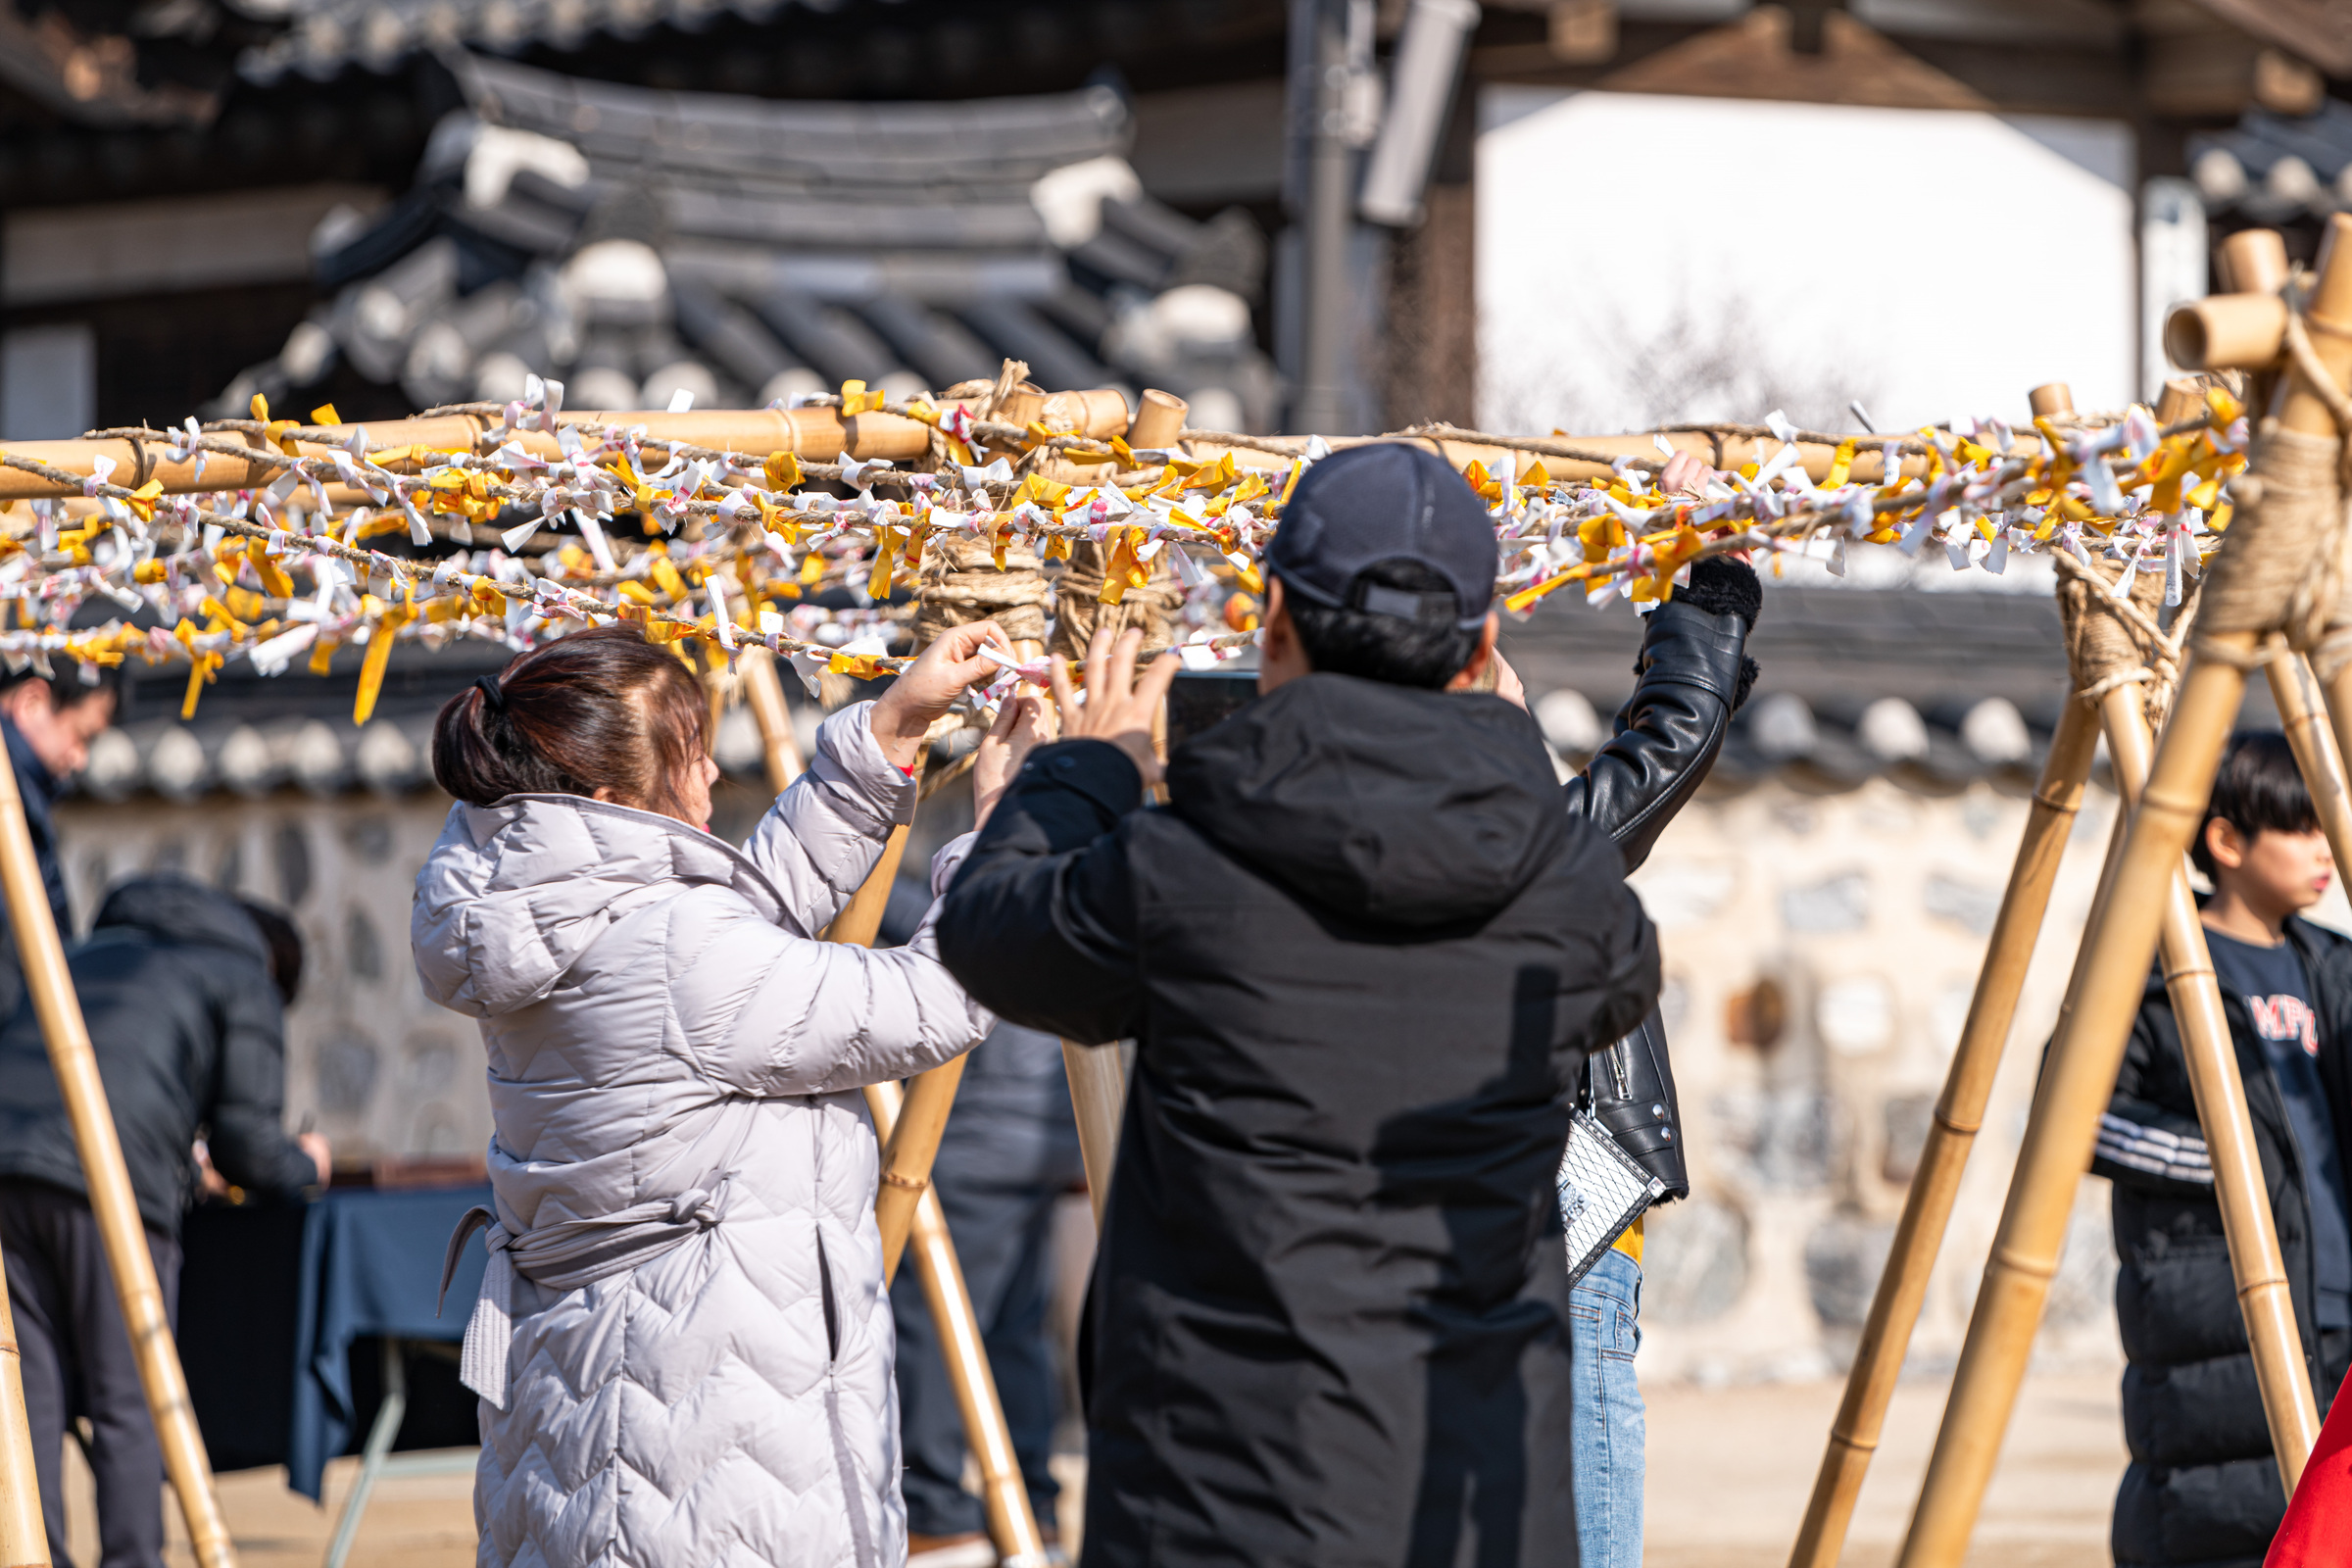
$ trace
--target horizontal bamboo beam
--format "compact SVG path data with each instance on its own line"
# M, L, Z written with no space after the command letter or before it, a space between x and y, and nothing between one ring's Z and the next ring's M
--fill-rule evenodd
M834 462L845 454L860 459L914 460L929 451L930 427L903 416L867 412L844 418L837 408L812 407L787 410L592 413L565 417L645 428L649 439L711 447L761 458L785 452L815 462ZM156 479L168 494L250 488L268 484L282 470L275 464L207 454L199 477L196 458L174 463L157 444L122 439L0 442L0 450L83 475L94 472L94 461L102 457L116 465L110 481L134 488ZM321 458L361 433L373 453L412 446L428 451L473 451L494 422L486 416L448 415L429 417L299 428L288 433L301 456ZM20 468L0 467L0 502L78 494ZM516 431L507 438L534 457L556 462L563 455L556 437L543 430ZM405 460L385 465L396 471L414 471L418 463Z
M785 452L812 462L834 462L844 456L908 462L926 455L932 431L919 420L876 411L845 417L833 407L794 409L602 412L564 416L568 420L644 427L648 439L712 448L761 458ZM1334 440L1334 449L1373 442L1416 444L1437 452L1458 469L1476 460L1491 473L1522 480L1540 464L1553 480L1606 477L1616 457L1658 462L1658 441L1726 471L1770 461L1783 447L1778 438L1741 429L1513 439L1446 428ZM175 462L160 444L117 438L0 442L0 450L80 475L92 474L101 457L114 465L110 482L134 488L156 480L166 495L253 488L270 483L282 469L275 464L214 453ZM361 434L371 453L477 451L495 423L487 414L451 414L410 419L297 427L284 432L301 457L322 457ZM1022 423L1024 415L1072 425L1072 432L1102 441L1122 434L1155 447L1177 437L1168 415L1183 408L1180 400L1147 401L1130 427L1119 393L1103 391L1053 395L1015 394L1001 416ZM1284 470L1305 450L1305 438L1259 438L1213 431L1183 431L1185 450L1197 461L1214 462L1230 452L1237 466ZM0 467L0 502L79 495L79 491L20 468ZM1883 436L1858 433L1849 474L1856 483L1885 483ZM1826 479L1836 460L1838 440L1797 441L1800 467L1816 482ZM502 436L534 457L553 462L563 455L555 435L523 429ZM1928 460L1916 453L1898 459L1896 477L1923 477ZM400 456L382 466L396 472L416 472L424 458ZM2014 457L2037 450L2031 441L2012 445ZM264 451L260 435L247 434L247 444Z

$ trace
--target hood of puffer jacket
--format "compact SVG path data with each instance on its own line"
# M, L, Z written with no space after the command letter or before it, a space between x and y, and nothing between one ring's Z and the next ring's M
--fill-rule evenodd
M1570 830L1557 778L1536 723L1523 710L1491 696L1412 689L1337 674L1312 674L1286 684L1176 750L1167 770L1172 809L1236 858L1277 880L1305 902L1350 920L1419 929L1486 918L1506 906L1557 854Z
M517 795L486 808L458 803L418 878L412 917L412 944L426 996L442 1005L479 1016L494 1016L543 999L613 920L648 902L697 884L726 885L750 900L766 919L783 920L786 907L773 886L742 852L700 830L661 814L567 795Z
M235 899L178 874L161 874L125 880L110 890L92 924L92 937L108 930L133 930L162 941L206 945L233 950L268 965L270 954L259 929Z

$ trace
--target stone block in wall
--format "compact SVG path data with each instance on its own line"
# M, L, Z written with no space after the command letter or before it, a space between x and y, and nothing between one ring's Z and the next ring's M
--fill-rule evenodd
M2003 894L2001 887L1968 882L1939 873L1931 873L1925 880L1922 903L1930 916L1949 921L1979 937L1988 936L1993 927Z
M1829 1184L1842 1151L1835 1097L1811 1088L1765 1088L1723 1092L1710 1102L1715 1143L1710 1152L1736 1186L1750 1186L1767 1191L1799 1192L1816 1190Z
M1866 877L1854 871L1783 891L1780 903L1783 923L1792 932L1806 934L1838 934L1862 930L1869 918L1869 889Z
M1933 1122L1936 1096L1929 1094L1891 1096L1882 1106L1885 1132L1880 1174L1889 1184L1907 1188L1918 1168Z
M1706 1196L1694 1197L1651 1210L1644 1224L1642 1302L1644 1316L1669 1326L1704 1323L1729 1313L1747 1289L1750 1272L1750 1229L1746 1215L1734 1205Z
M1835 1365L1849 1365L1891 1246L1894 1225L1868 1221L1852 1214L1838 1213L1820 1222L1806 1239L1803 1257L1808 1297L1822 1327L1823 1347Z

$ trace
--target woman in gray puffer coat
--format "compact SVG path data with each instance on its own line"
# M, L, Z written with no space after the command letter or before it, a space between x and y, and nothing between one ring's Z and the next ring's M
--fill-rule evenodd
M878 701L843 709L822 724L813 760L740 851L710 836L704 697L680 662L628 628L578 633L522 657L445 707L435 729L435 776L458 801L417 883L411 933L418 971L431 998L480 1020L495 1128L487 1156L496 1211L480 1211L493 1256L466 1331L462 1373L483 1401L475 1501L480 1564L523 1568L682 1568L759 1564L890 1568L906 1558L891 1318L873 1217L878 1148L858 1090L927 1069L968 1049L992 1022L936 962L929 919L906 947L880 953L819 941L914 805L910 767L925 729L966 684L999 668L974 651L996 629L984 623L947 633ZM1017 760L1020 708L1010 705L974 772L983 812ZM956 841L934 861L933 890L943 888L969 840Z

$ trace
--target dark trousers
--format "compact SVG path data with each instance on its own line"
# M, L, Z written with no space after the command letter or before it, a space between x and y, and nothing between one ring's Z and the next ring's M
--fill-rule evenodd
M1048 1466L1060 1400L1055 1354L1046 1319L1051 1291L1051 1228L1055 1202L1083 1177L1058 1042L1052 1037L1003 1024L975 1051L941 1147L933 1178L974 1306L1013 1444L1039 1524L1054 1530L1057 1491ZM952 1537L984 1529L983 1506L960 1485L967 1446L955 1391L911 1255L891 1290L898 1334L897 1371L905 1462L903 1488L911 1533Z
M71 1420L86 1416L92 1428L87 1454L94 1475L101 1544L100 1568L161 1568L164 1542L163 1462L94 1214L84 1197L39 1182L0 1179L0 1253L4 1253L10 1307L21 1351L24 1395L51 1559L67 1564L61 1451ZM177 1241L148 1230L147 1239L168 1312L175 1324L181 1250Z

